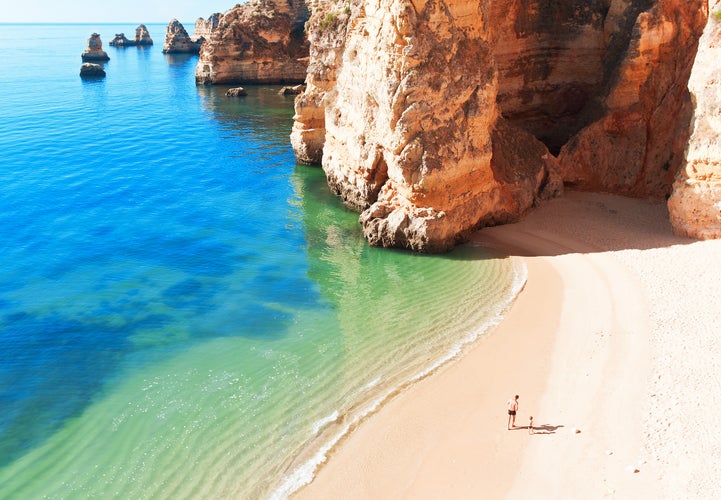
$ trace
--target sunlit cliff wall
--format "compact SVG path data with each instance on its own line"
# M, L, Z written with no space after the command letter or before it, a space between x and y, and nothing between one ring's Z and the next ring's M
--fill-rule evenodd
M311 17L306 26L310 47L306 93L298 97L291 141L300 162L322 164L330 186L347 204L359 210L364 232L372 244L426 251L445 251L479 227L516 220L545 198L561 193L563 182L575 188L661 198L670 194L674 176L684 162L692 110L687 84L707 15L706 0L358 0L344 1L310 0Z

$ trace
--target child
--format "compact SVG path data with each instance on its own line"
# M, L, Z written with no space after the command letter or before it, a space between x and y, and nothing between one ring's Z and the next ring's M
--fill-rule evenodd
M529 419L529 424L528 426L529 434L533 434L534 430L533 425L533 416L530 416Z

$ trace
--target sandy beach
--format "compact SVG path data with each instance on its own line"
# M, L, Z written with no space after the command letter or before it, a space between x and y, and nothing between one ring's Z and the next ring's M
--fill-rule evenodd
M311 482L293 496L300 499L499 498L721 498L721 427L717 423L721 410L721 241L695 241L672 235L665 203L594 194L570 192L543 205L517 224L485 229L476 234L471 244L492 246L523 260L528 269L528 282L501 324L458 359L393 398L339 444ZM516 430L507 430L506 400L520 394ZM528 434L528 416L534 416L535 433Z

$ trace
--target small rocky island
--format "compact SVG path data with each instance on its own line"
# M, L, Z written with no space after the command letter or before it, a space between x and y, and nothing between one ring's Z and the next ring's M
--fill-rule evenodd
M106 76L106 74L103 68L100 64L94 63L86 63L88 62L82 64L80 71L81 78L85 78L92 79L102 78Z
M163 53L184 53L197 54L203 41L201 40L191 38L182 24L177 19L173 19L169 24L166 31L165 43L163 49Z
M176 19L171 20L167 28L163 53L183 53L198 54L204 42L209 38L211 34L218 26L222 14L218 13L214 13L206 20L202 18L198 18L195 23L193 36L189 35L183 25Z
M83 62L104 62L110 59L106 52L102 48L102 42L99 33L93 33L88 40L88 45L86 50L82 53L81 57Z
M125 37L124 33L120 33L115 35L114 39L109 42L109 45L118 47L139 46L149 46L153 45L153 41L145 25L141 24L136 28L134 41Z

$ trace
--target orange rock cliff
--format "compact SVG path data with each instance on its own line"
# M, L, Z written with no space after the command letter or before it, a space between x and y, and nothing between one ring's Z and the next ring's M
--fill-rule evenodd
M291 141L299 163L322 164L331 189L359 213L364 233L371 244L429 252L446 251L483 226L515 221L543 200L560 194L565 187L668 200L673 229L692 237L721 237L721 178L718 105L721 94L718 85L716 48L719 30L719 0L703 0L307 0L306 4L294 1L257 0L227 11L203 47L195 78L201 83L305 81L308 89L297 98Z
M252 0L246 3L237 5L214 21L214 26L203 35L204 40L200 49L200 54L195 76L197 84L268 83L302 83L305 79L308 63L308 46L304 34L304 24L308 17L308 11L303 0Z
M720 209L718 156L707 148L694 148L695 123L711 120L713 104L709 103L703 119L692 104L689 82L702 32L715 22L706 0L394 0L311 1L307 33L311 45L306 92L298 97L291 140L299 162L322 165L332 190L359 212L365 235L372 244L431 252L445 251L482 226L515 221L541 200L560 194L564 187L662 199L674 192L669 204L672 221L704 212L703 232L690 229L691 224L673 224L677 231L694 236L719 236ZM683 202L673 203L684 190Z

